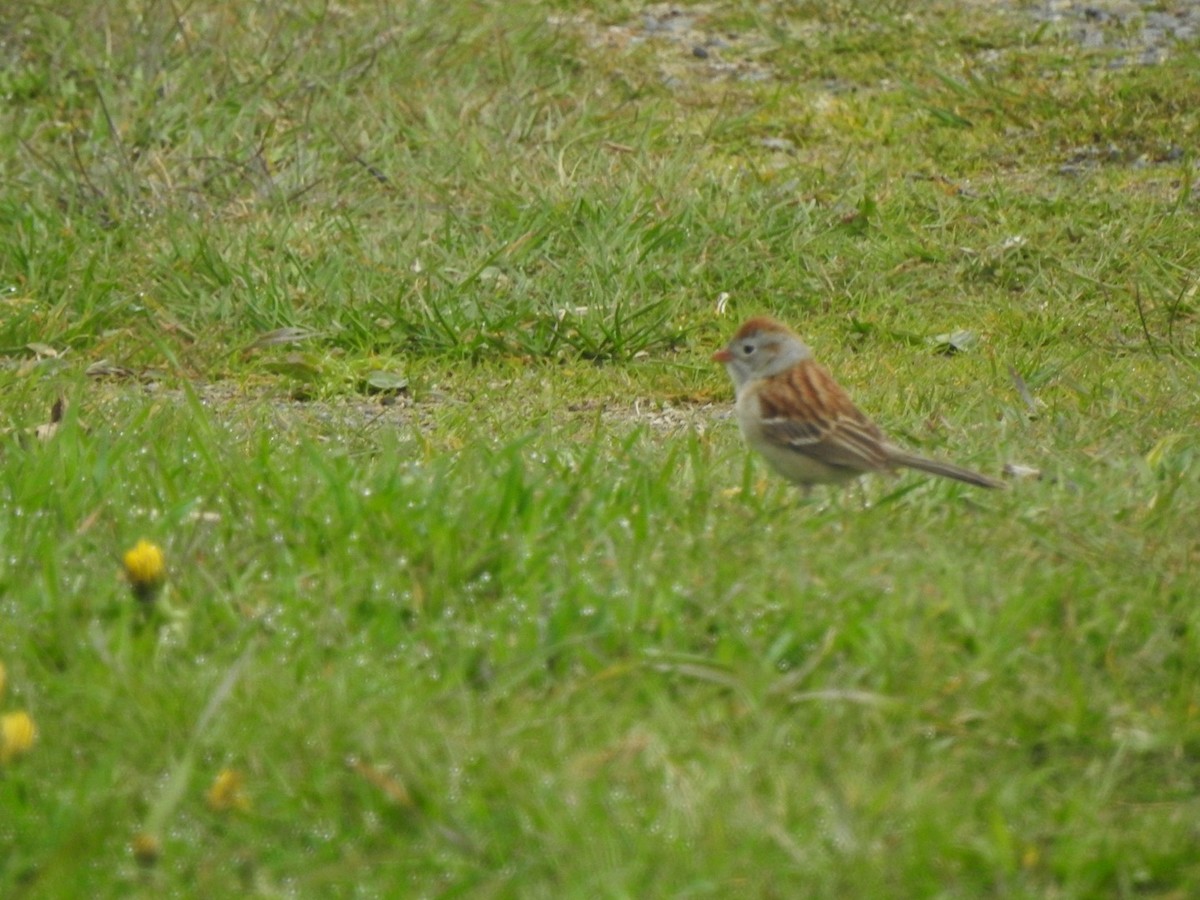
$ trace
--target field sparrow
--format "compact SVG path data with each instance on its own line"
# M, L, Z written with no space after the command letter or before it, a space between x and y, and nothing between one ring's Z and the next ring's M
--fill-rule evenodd
M889 443L881 429L856 408L844 389L813 358L810 349L787 327L771 318L757 317L745 322L726 347L713 354L713 360L724 364L736 388L736 415L746 443L761 454L777 472L808 490L813 484L836 483L853 479L867 473L905 467L987 488L1004 488L1004 483L952 464L915 455Z

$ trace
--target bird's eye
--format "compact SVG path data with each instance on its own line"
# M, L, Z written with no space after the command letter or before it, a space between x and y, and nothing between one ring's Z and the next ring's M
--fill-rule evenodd
M755 348L753 344L749 343L745 343L741 348L744 355L749 355L753 353Z

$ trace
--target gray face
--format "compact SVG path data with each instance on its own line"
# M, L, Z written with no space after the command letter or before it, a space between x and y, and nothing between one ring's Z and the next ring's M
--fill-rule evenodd
M796 337L783 333L753 331L732 340L727 348L731 356L726 368L738 389L750 380L774 375L811 356L808 348Z

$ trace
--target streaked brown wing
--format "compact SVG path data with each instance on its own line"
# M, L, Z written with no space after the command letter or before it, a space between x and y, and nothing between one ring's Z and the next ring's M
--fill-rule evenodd
M848 395L818 363L808 360L766 380L759 392L764 436L774 442L789 445L799 452L830 466L861 471L870 471L888 467L884 436L879 428L854 406Z

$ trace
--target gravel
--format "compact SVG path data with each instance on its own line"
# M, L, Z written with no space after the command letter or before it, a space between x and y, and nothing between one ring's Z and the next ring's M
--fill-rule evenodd
M1176 0L1170 3L1154 0L1041 0L1031 3L1018 0L974 0L976 6L1005 10L1015 16L1023 16L1034 22L1060 29L1064 36L1084 49L1118 51L1106 64L1115 68L1131 65L1154 65L1164 62L1181 42L1193 42L1200 36L1200 0Z

